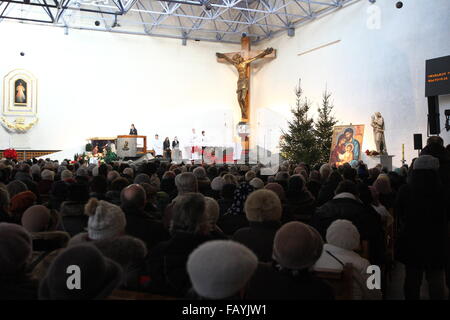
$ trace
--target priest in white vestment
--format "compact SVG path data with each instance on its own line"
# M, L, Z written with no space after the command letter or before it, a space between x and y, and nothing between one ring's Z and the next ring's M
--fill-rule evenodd
M162 157L163 155L163 141L159 139L159 137L157 133L153 142L153 149L155 153L155 157Z

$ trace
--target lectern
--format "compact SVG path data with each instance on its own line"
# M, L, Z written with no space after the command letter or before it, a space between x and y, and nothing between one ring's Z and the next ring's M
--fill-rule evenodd
M134 135L118 135L117 138L117 155L122 158L129 157L134 157L141 156L147 154L147 149L146 136Z

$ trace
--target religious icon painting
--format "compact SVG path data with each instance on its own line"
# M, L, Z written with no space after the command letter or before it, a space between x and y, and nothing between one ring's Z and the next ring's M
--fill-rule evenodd
M20 69L17 69L10 72L4 77L3 84L3 115L8 116L35 116L37 112L37 79L28 71Z
M333 127L333 131L331 148L330 153L330 159L329 161L330 165L338 167L346 163L351 164L360 160L361 160L361 152L363 143L364 131L364 125L349 125L345 126L337 126Z

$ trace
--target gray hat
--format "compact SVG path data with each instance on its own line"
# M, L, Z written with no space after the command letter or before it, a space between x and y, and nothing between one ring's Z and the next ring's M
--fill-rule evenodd
M191 280L193 288L201 297L212 299L222 299L234 296L244 287L253 274L256 269L258 264L258 260L254 253L246 247L236 242L229 240L217 240L206 242L193 251L189 257L187 263L187 270Z
M221 191L225 182L223 178L221 177L216 177L212 180L211 185L211 189L215 191Z
M113 238L120 235L124 232L126 224L126 219L122 209L118 206L102 200L98 201L96 198L91 198L85 208L85 214L89 216L88 225L88 235L90 239L95 240Z
M19 271L24 270L24 269L32 254L32 240L30 235L23 227L16 224L4 223L0 223L0 275L4 275L19 274Z
M294 221L287 223L280 228L277 232L274 239L273 254L273 258L283 267L288 269L299 270L308 268L314 264L320 257L323 249L323 241L317 230L303 223Z
M413 170L438 170L440 165L439 163L439 159L436 158L430 155L422 155L414 161Z
M249 183L250 185L256 189L260 189L264 188L264 183L261 179L256 177L257 178L253 178Z

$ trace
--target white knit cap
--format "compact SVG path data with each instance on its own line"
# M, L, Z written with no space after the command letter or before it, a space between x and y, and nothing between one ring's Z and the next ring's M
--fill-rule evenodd
M326 239L327 243L347 250L354 250L360 247L360 235L356 227L352 223L351 221L341 219L337 219L328 228L326 234Z
M253 274L256 269L258 264L258 260L254 253L246 247L236 242L229 240L216 240L206 242L193 251L189 257L187 264L187 270L191 280L194 290L202 297L212 299L222 299L231 297L239 292L246 284Z
M122 209L118 206L102 200L99 201L92 197L86 206L85 213L89 216L88 223L88 235L90 239L95 240L114 238L124 232L126 224L126 219Z

